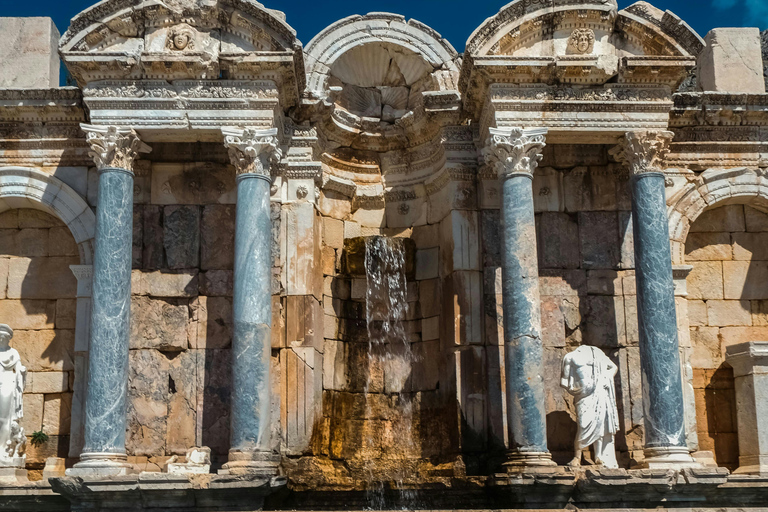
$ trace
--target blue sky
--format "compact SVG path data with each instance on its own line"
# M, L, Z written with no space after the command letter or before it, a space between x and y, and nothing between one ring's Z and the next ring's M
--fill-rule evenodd
M487 18L494 14L507 2L502 0L273 0L264 0L266 6L287 12L287 22L297 30L299 39L306 45L314 35L333 22L346 16L374 11L394 12L424 22L439 32L453 44L457 51L462 52L469 34ZM656 0L651 2L660 9L671 10L687 22L703 37L713 27L757 26L762 29L768 29L768 0ZM62 34L65 31L71 18L96 1L92 0L1 0L0 5L0 16L51 16ZM625 0L619 0L619 7L623 8L634 2Z

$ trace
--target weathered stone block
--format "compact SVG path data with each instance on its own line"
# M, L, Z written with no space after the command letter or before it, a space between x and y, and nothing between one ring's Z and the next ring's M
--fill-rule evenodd
M478 237L478 221L477 212L460 210L452 210L440 224L441 248L440 252L442 273L446 275L455 270L480 270L480 245ZM418 277L419 259L418 254L427 253L436 249L417 251L417 275ZM428 275L427 279L436 276Z
M414 241L417 249L425 249L439 246L439 225L433 224L431 225L427 225L414 227L412 238Z
M566 337L565 320L559 304L561 298L557 297L541 297L541 304L542 343L546 347L565 347Z
M425 341L418 343L414 343L412 347L414 358L413 370L411 374L411 390L414 392L426 391L438 389L440 377L440 364L441 356L440 341L437 339L429 341Z
M60 35L52 19L48 17L5 17L0 19L0 71L0 88L13 88L44 89L58 87L60 62L57 49Z
M763 73L763 65L760 34L758 28L717 28L710 31L705 38L706 46L698 58L698 76L700 87L705 91L711 91L737 93L765 93L765 83Z
M579 226L574 216L566 213L544 212L537 218L537 249L540 268L549 269L558 269L562 268L573 269L578 268L580 264L579 239Z
M749 232L768 232L768 213L763 212L747 206L744 207L745 213L746 230Z
M167 206L164 210L164 247L168 268L175 269L193 268L199 266L200 240L200 211L198 206Z
M131 349L156 349L164 351L179 351L188 349L188 325L191 318L187 299L154 299L142 296L133 296L131 303L131 328L130 345Z
M699 300L688 299L688 314L689 324L691 327L698 326L704 326L709 325L707 314L707 307L706 302Z
M79 264L79 257L59 257L25 258L12 258L9 264L7 297L18 299L47 299L70 298L75 297L77 285L76 278L69 269L69 265Z
M284 397L282 411L282 421L284 437L288 453L301 454L309 448L313 429L322 412L321 406L323 373L323 355L319 353L312 347L293 347L281 351L280 358L280 366L283 379L281 393Z
M705 262L696 262L687 279L688 299L723 299L723 263L719 261L709 261Z
M759 341L768 340L768 327L762 326L754 326L752 327L724 327L720 329L720 334L722 346L726 347L738 343L744 343L752 341Z
M33 228L49 228L59 226L63 226L63 223L56 217L43 211L35 209L23 208L18 211L18 226L20 229Z
M584 332L584 341L591 345L606 348L617 348L626 344L626 330L624 304L624 297L588 296L586 300L586 310Z
M448 309L445 313L451 319L447 325L449 334L447 340L456 345L477 344L483 344L482 331L482 325L484 321L482 306L483 302L482 284L482 273L469 271L457 271L445 280L446 294L451 300L445 302ZM438 296L433 300L441 300Z
M707 301L707 308L708 324L711 326L747 326L752 325L751 303L747 300L711 300Z
M762 299L766 297L765 283L768 282L768 261L757 261L753 262L745 261L724 261L723 266L724 299Z
M48 229L48 254L51 256L79 256L79 249L68 227L64 226L59 226Z
M691 344L693 349L691 355L691 365L695 368L718 368L722 362L721 344L719 334L719 329L716 327L692 327L690 330Z
M42 429L44 405L44 395L42 394L24 393L23 397L24 403L24 414L21 421L21 425L27 435Z
M232 299L228 297L199 297L198 301L196 342L193 348L202 349L217 349L228 348L231 343L233 328L232 305Z
M135 295L149 295L155 297L195 297L198 293L198 270L193 270L186 272L148 272L134 271L132 274L132 293Z
M182 353L177 357L169 361L168 390L169 394L167 423L166 454L184 455L190 447L196 446L198 381L194 377L197 373L199 364L204 356L203 351L191 350Z
M52 393L62 393L69 390L69 372L29 372L27 386L24 391L31 393L49 394Z
M328 390L344 390L347 385L347 344L336 340L325 340L323 356L323 389Z
M0 300L0 317L4 323L10 325L12 329L27 330L53 329L56 310L56 301L50 300L19 300L8 299L4 300Z
M309 295L305 296L286 296L286 342L288 346L293 347L302 346L313 347L322 352L323 340L323 311L320 303L314 296Z
M43 432L49 435L66 435L70 433L72 397L72 393L63 393L59 394L51 394L45 396L43 418Z
M546 270L542 270L539 277L540 291L541 295L562 296L574 296L587 294L587 272L584 270L566 270L562 271Z
M753 260L763 261L768 260L768 232L763 233L733 233L733 260Z
M44 371L73 371L74 331L70 330L55 330L27 331L18 330L14 334L11 345L19 351L22 360L29 372Z
M210 270L200 274L200 287L199 291L200 295L211 296L233 296L233 271L229 270Z
M58 299L56 302L56 315L55 322L56 328L63 329L76 329L77 311L77 299Z
M752 322L754 326L768 326L768 300L754 300L751 302L752 314Z
M690 228L690 233L711 232L738 232L745 231L745 226L744 207L741 205L726 205L705 211L694 221Z
M48 239L49 229L39 228L27 228L19 231L17 235L17 240L18 254L28 257L40 257L49 255L48 244Z
M620 267L623 269L635 269L634 238L634 233L631 212L623 211L618 211L618 223L620 240L621 244L620 251Z
M10 258L0 258L0 299L6 298L7 287L8 279L8 274L10 262Z
M589 295L623 295L623 289L622 278L617 271L607 270L591 270L587 272L587 287Z
M230 166L219 163L209 162L196 162L192 163L152 163L151 202L158 205L187 204L193 205L214 204L235 204L236 198L235 174Z
M723 232L708 232L696 233L694 232L689 234L686 240L686 262L699 261L729 260L733 259L733 251L731 245L731 234Z
M167 427L169 392L169 360L157 350L130 350L129 370L126 448L129 455L148 456L165 454Z
M589 227L585 229L580 229L580 240L582 267L588 269L602 268L607 269L616 268L620 262L620 247L617 212L580 212L579 217L579 227Z
M147 205L143 207L143 212L142 218L143 226L142 232L143 238L142 244L143 252L142 260L143 268L148 270L165 268L164 243L163 216L163 207L151 205Z
M343 248L344 238L344 222L340 220L327 217L323 219L323 240L326 245L333 248L338 249Z
M201 268L205 270L212 269L232 269L234 264L235 210L234 205L208 205L203 208L201 226L202 235L201 240Z
M417 280L422 280L435 278L438 276L439 260L439 248L429 248L431 249L417 250L415 258L416 267L416 271L415 275Z

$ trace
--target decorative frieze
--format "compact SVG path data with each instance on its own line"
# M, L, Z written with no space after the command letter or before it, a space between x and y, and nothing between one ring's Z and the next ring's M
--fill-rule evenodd
M235 167L238 175L247 174L255 174L263 176L271 181L271 165L279 161L282 153L278 146L277 129L262 130L246 129L222 128L225 146L228 150L231 162Z
M134 162L140 152L147 153L152 150L140 140L135 130L113 126L98 126L81 124L81 127L86 134L86 140L92 150L88 152L99 170L107 168L117 168L132 171Z

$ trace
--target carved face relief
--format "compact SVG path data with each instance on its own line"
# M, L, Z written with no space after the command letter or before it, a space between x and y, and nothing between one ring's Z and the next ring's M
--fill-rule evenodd
M569 38L568 43L569 48L570 48L576 52L582 54L590 53L593 49L595 40L595 35L593 30L589 29L575 29Z
M169 33L166 45L167 48L173 51L182 51L187 49L191 50L194 49L194 31L189 27L183 26L173 28Z

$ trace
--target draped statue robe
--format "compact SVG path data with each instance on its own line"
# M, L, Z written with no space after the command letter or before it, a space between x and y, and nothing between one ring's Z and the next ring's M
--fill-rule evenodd
M561 384L575 399L578 420L577 443L582 448L588 447L606 436L615 434L618 430L618 416L614 384L615 366L600 349L588 346L582 346L564 357L562 365Z
M19 453L24 444L25 438L20 422L23 415L23 395L26 379L26 369L21 363L19 354L14 348L10 348L0 353L0 460L5 459L7 460L22 456Z

